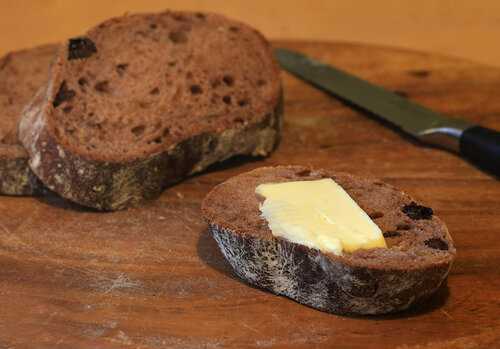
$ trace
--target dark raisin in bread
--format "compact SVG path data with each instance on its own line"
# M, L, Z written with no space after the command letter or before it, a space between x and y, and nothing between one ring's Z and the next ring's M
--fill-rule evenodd
M214 14L166 12L158 14L124 16L106 21L78 38L68 40L60 50L48 82L37 94L26 109L21 122L20 138L30 155L30 165L33 171L50 189L75 202L102 210L114 210L128 208L157 197L164 187L211 165L237 154L265 155L270 152L278 139L281 126L282 104L280 68L271 46L259 32L243 24Z
M10 53L0 58L0 188L0 194L15 195L33 195L45 193L45 188L28 167L28 154L18 141L19 122L25 105L47 78L51 61L56 53L58 45L47 45L34 48Z
M224 255L239 276L250 283L275 293L287 296L298 302L323 311L344 315L359 314L378 314L403 310L426 299L439 287L449 271L455 256L455 251L452 240L444 223L436 217L431 209L417 204L411 198L398 189L374 179L359 178L348 174L297 166L284 167L264 167L232 178L213 189L204 200L202 210L208 226ZM344 253L340 256L322 252L273 236L259 209L260 198L253 192L260 183L277 183L301 180L315 180L330 177L339 184L375 222L383 232L389 248L360 249Z

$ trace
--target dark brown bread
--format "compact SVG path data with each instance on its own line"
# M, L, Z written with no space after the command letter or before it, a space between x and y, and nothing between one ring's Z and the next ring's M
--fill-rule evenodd
M213 189L203 201L202 210L208 226L224 255L239 276L250 283L275 293L287 296L301 303L323 311L344 315L385 313L403 310L426 299L439 287L449 271L456 254L452 240L444 223L435 216L430 208L418 205L411 198L398 189L373 179L359 178L348 174L297 166L284 167L264 167L232 178ZM273 236L259 209L260 198L253 192L260 183L277 183L300 180L315 180L330 177L340 185L374 221L384 233L388 248L361 249L345 253L341 256L322 252Z
M30 195L43 193L45 188L28 167L28 154L18 141L19 122L25 105L48 77L50 63L56 52L58 45L47 45L34 48L10 53L0 58L0 194L15 195Z
M114 210L128 208L157 197L165 186L236 154L265 155L271 151L279 136L282 111L280 68L270 44L254 29L218 15L197 13L166 12L159 14L126 16L109 20L87 32L82 37L71 39L62 46L47 85L39 91L26 110L21 123L20 138L30 155L30 165L35 174L51 189L63 196L80 204L103 210Z

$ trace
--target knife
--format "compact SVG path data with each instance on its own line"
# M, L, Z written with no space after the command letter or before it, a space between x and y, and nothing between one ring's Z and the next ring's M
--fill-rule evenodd
M472 122L456 118L447 117L388 90L365 81L314 58L288 49L276 48L275 51L282 67L298 77L341 99L350 103L383 119L400 128L405 132L424 142L448 149L459 154L464 158L481 168L497 176L500 176L500 132L478 125Z

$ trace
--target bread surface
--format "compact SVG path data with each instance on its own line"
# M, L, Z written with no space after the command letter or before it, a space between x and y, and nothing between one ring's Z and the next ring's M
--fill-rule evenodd
M280 69L270 44L255 30L241 23L213 14L178 12L166 12L158 14L133 15L108 20L79 37L68 40L61 47L49 80L26 109L21 123L20 138L31 156L30 168L51 189L72 201L101 210L112 210L128 208L157 197L164 187L205 168L209 165L237 154L266 155L274 148L281 128L282 103Z
M45 193L44 187L28 167L28 155L23 146L19 144L18 137L19 124L23 109L26 104L48 77L50 63L57 51L58 45L52 44L10 53L0 58L0 194L15 195L33 195Z
M238 275L248 282L277 294L285 295L301 303L323 311L344 315L385 313L403 310L422 302L438 289L450 270L456 252L450 235L444 223L434 215L431 209L417 204L411 197L398 189L375 179L359 178L348 174L299 166L260 168L230 179L213 189L204 200L202 207L203 215L222 252ZM259 203L263 200L254 193L255 188L261 183L277 183L300 180L315 180L330 177L339 184L375 222L383 232L388 248L359 249L354 251L344 252L342 256L326 253L273 236L259 210Z

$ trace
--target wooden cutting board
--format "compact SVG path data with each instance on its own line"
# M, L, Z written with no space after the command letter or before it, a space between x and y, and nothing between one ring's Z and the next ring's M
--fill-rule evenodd
M425 146L391 128L349 107L284 72L285 122L282 140L271 157L254 159L240 157L212 167L208 170L166 190L157 201L129 211L100 213L76 206L58 197L36 198L0 197L0 347L202 347L337 346L358 348L375 347L494 347L500 343L500 182L450 153ZM406 312L380 316L342 317L320 312L246 284L235 276L206 228L200 212L200 201L214 186L230 177L261 165L305 164L380 178L403 189L423 204L432 207L447 224L454 239L458 255L447 281L427 303ZM464 118L500 130L500 70L450 58L387 48L352 44L279 42L279 46L300 50L404 95L447 115Z

